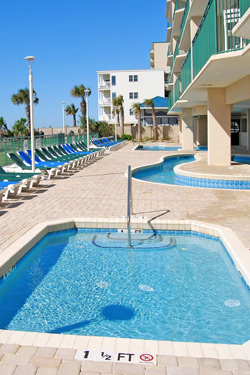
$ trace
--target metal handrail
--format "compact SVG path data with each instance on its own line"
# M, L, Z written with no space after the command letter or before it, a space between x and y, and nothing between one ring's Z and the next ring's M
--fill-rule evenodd
M132 174L131 167L129 164L128 169L128 188L127 207L127 222L128 240L128 247L131 248L132 248L131 234L131 216L133 208L132 197Z

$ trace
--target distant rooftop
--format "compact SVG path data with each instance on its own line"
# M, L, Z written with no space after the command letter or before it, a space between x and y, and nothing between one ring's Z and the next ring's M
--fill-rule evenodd
M160 96L157 96L153 98L152 99L154 103L155 108L168 108L168 99ZM141 108L146 108L145 104L143 103L141 103Z

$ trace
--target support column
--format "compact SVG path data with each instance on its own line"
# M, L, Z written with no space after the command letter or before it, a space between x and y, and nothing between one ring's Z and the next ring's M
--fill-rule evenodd
M250 109L248 109L247 112L247 150L250 150Z
M192 109L188 108L190 109L183 109L182 112L182 150L193 150L194 146L193 119L192 113Z
M231 106L228 104L226 104L226 90L223 88L209 88L208 91L208 165L229 166L231 165Z

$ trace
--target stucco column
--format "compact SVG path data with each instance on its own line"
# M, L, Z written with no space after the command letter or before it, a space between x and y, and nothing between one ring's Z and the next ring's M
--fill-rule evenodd
M250 109L248 109L247 112L247 150L250 150Z
M183 109L182 112L182 150L192 150L194 147L194 141L193 126L193 122L192 109Z
M223 88L209 88L208 91L208 165L228 166L232 165L231 164L231 106L228 104L226 104L226 90Z

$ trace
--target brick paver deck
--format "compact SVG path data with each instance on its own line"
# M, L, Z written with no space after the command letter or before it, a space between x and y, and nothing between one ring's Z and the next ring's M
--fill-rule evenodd
M73 172L70 176L65 176L42 182L39 188L24 194L19 199L6 201L0 205L1 226L0 231L0 251L4 251L6 247L39 222L61 218L84 217L112 218L126 215L127 179L124 175L129 164L133 167L156 162L167 152L157 151L132 151L133 145L129 144L123 148L106 156L100 160L81 170ZM90 362L82 363L73 359L73 352L68 349L63 350L13 344L5 344L0 347L0 375L21 374L25 375L34 374L94 374L101 373L138 374L145 373L149 375L207 374L250 374L250 363L243 359L226 361L211 359L204 360L191 357L180 357L162 356L157 367L147 367L140 365L119 366L115 363L108 367L100 367L100 363ZM169 213L162 217L169 219L191 219L228 226L238 235L244 245L250 248L250 191L230 191L173 186L148 183L133 179L133 210L135 215L143 215L149 218L156 216L161 210L170 209ZM244 165L244 173L250 172Z

